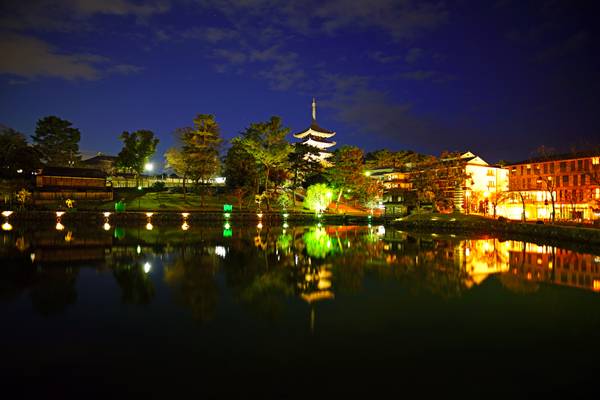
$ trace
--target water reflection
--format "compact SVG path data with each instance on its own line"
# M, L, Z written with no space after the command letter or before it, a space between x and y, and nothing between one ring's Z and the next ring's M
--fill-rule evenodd
M154 302L159 292L166 292L173 303L190 312L195 321L206 322L213 320L225 295L247 310L268 319L278 319L293 301L305 302L310 308L310 327L314 328L315 304L322 301L336 301L337 296L362 292L368 276L384 281L396 280L416 294L424 292L445 298L459 297L494 277L510 292L535 293L544 285L558 285L600 292L600 256L557 247L493 238L458 238L453 235L412 234L389 228L365 226L288 226L233 227L228 221L224 226L189 226L185 228L114 227L114 234L102 224L97 230L73 226L67 231L50 229L45 231L33 229L4 231L0 251L3 268L0 272L0 301L10 302L27 293L36 312L46 315L62 312L77 301L77 282L80 270L85 268L111 274L119 291L122 304L148 305Z

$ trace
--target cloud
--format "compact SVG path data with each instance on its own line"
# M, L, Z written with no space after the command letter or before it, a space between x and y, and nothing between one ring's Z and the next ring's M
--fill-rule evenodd
M423 57L424 53L424 51L420 48L411 48L405 57L405 61L410 64L412 64L416 62Z
M221 28L211 27L201 28L195 27L181 32L181 37L188 39L196 39L205 41L211 44L215 44L221 42L237 38L240 35L234 30Z
M29 79L34 79L40 77L52 77L70 80L96 80L101 78L107 66L109 72L120 73L131 73L139 71L138 67L123 64L110 66L110 59L99 55L82 53L78 54L67 54L61 53L45 42L30 36L9 34L0 36L0 52L3 56L0 60L0 74L6 74Z
M566 57L578 53L588 45L589 41L589 36L587 32L583 31L579 31L565 39L537 53L534 58L537 61L543 63L552 61Z
M393 77L407 80L420 81L430 81L436 83L444 83L450 81L456 80L456 77L454 75L442 73L438 71L432 70L416 70L414 71L402 72Z
M370 52L366 55L370 58L374 60L383 64L394 62L399 60L403 57L395 55L387 55L384 53L380 51L373 51L375 52Z
M142 72L143 68L138 66L127 64L118 64L108 68L107 71L109 73L124 75L128 75L137 73Z
M127 0L65 0L58 2L50 0L35 0L31 1L9 0L3 2L0 6L0 27L6 30L21 31L27 30L68 32L93 29L92 25L89 20L96 15L133 16L140 22L155 14L162 14L170 9L169 3L165 1L139 2Z

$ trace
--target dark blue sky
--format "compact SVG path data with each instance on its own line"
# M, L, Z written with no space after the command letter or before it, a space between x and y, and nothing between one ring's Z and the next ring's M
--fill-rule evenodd
M380 148L409 149L437 155L442 150L471 150L491 162L526 158L541 144L567 152L573 147L600 146L600 98L597 14L588 1L457 1L375 0L295 1L245 0L167 1L101 0L27 1L3 1L0 6L0 123L32 135L38 118L53 114L71 121L82 131L81 150L116 154L120 148L119 134L124 130L151 129L162 139L156 161L173 141L172 130L189 124L196 113L215 113L224 137L232 138L250 124L278 114L294 132L309 125L311 96L318 97L317 119L322 126L337 131L337 143L357 145L369 151Z

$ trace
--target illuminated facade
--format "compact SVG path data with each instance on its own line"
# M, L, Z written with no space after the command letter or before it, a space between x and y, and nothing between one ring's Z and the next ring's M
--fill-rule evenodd
M508 172L501 167L490 165L482 159L472 153L468 152L461 156L465 161L464 166L467 177L463 192L458 191L455 196L461 206L462 211L469 213L473 212L494 215L494 205L502 192L507 191L509 183Z
M307 145L317 148L319 151L318 159L325 165L331 164L326 160L332 156L332 155L328 148L335 146L336 142L330 140L335 134L335 132L326 129L319 126L316 121L316 102L313 97L312 108L312 121L309 127L302 131L294 134L294 137L302 140L301 143Z
M555 220L591 220L600 218L600 151L590 153L579 153L532 159L512 164L505 167L509 173L509 192L500 214L512 219L520 219L524 210L526 219L550 220L552 216L552 203L554 203Z

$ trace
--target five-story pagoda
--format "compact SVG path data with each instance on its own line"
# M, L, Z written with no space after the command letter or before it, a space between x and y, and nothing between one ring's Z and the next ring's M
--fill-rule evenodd
M327 149L335 145L337 143L329 139L335 135L335 132L326 129L319 126L316 121L316 102L313 97L312 106L312 121L309 127L301 132L294 134L294 138L302 139L301 143L315 147L319 150L319 160L325 165L331 164L326 160L333 155Z

